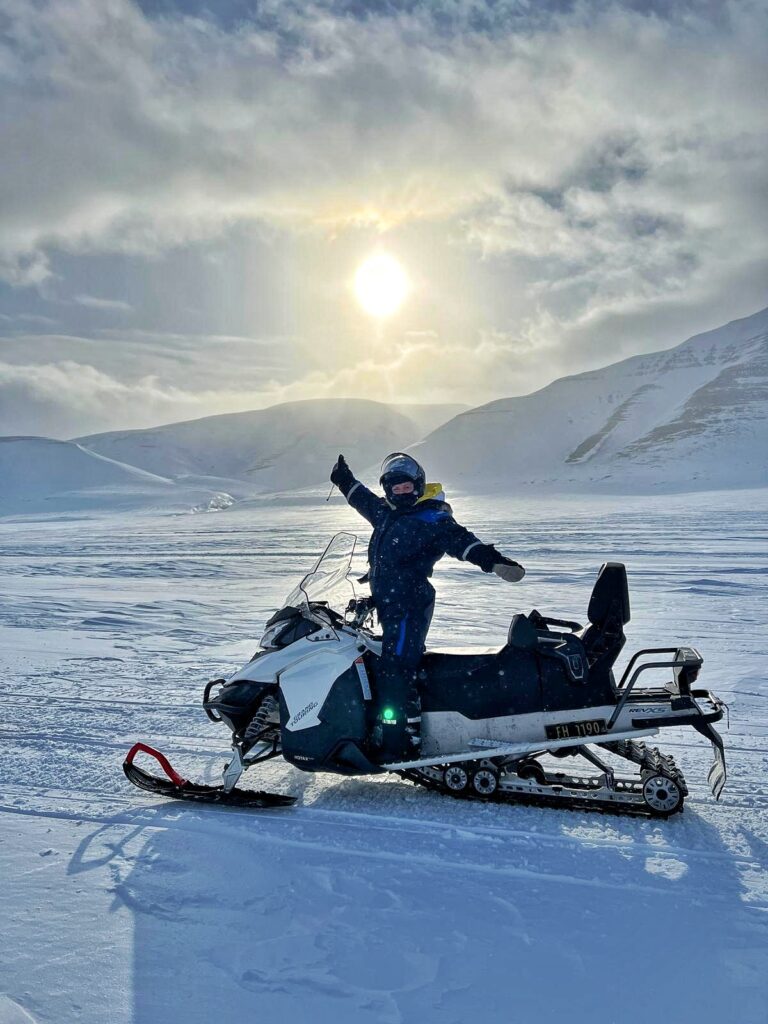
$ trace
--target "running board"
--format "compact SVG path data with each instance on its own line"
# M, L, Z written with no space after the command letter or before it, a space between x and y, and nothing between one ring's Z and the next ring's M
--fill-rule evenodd
M583 746L586 738L573 738L556 741L541 739L535 742L522 742L493 746L489 745L478 746L470 751L458 752L443 752L442 754L407 762L395 762L381 766L387 770L401 770L468 761L474 761L500 757L520 758L528 754L547 752L554 749ZM601 745L609 741L637 739L656 735L658 729L651 727L645 729L635 729L618 732L608 732L589 737L587 743L594 745Z
M161 752L139 741L130 749L123 763L123 771L129 781L142 790L161 796L190 801L248 808L265 808L294 805L296 797L268 793L233 789L226 791L223 786L213 786L191 782L180 775ZM133 760L138 753L144 753L156 760L165 774L165 778L153 775L136 765Z

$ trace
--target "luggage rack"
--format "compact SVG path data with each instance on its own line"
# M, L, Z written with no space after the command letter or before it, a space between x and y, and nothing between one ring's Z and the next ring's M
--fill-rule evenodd
M626 667L617 687L621 694L620 698L608 723L608 729L611 729L619 717L640 675L644 672L651 669L672 668L675 676L676 692L678 696L691 696L690 684L696 680L704 659L695 648L689 647L645 648L634 653ZM650 655L656 655L673 654L673 659L648 661L634 667L641 658Z

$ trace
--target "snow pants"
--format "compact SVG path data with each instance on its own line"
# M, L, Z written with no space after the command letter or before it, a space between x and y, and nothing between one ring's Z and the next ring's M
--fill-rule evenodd
M434 596L423 603L409 608L387 609L385 613L378 613L383 632L382 656L377 675L377 691L382 738L383 763L399 760L414 760L418 758L418 744L420 732L420 700L417 685L417 670L425 649L425 642L434 610Z

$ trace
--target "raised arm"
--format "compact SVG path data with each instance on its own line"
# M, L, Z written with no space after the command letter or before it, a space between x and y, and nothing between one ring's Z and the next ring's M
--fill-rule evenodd
M452 516L447 516L441 524L441 535L445 552L453 557L476 565L487 573L494 572L507 581L516 582L522 579L525 574L524 568L517 562L504 556L493 545L483 543L470 531L456 522Z
M374 525L378 514L385 503L384 499L377 496L355 478L344 457L340 454L330 476L331 482L337 486L350 505L370 523Z

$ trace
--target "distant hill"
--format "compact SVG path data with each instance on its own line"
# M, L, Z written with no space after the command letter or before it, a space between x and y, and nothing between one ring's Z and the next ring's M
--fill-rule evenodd
M259 493L294 489L324 482L339 452L343 451L351 465L359 469L379 460L387 453L414 443L425 433L417 419L442 419L441 408L449 416L451 407L415 406L411 417L384 403L352 399L322 399L287 403L256 411L220 415L148 429L99 434L77 439L77 443L91 451L175 480L215 485L236 494Z
M507 493L525 490L683 491L768 485L768 309L694 337L667 351L633 357L598 370L560 379L531 395L500 400L471 410L444 424L411 451L427 465L430 474L451 485Z
M172 481L88 451L75 443L39 437L0 437L0 512L18 512L46 510L59 511L64 508L144 503L155 498L165 502L172 498L175 487Z

